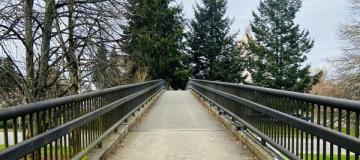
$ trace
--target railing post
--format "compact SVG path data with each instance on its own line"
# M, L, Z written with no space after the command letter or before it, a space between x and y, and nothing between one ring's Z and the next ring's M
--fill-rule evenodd
M242 130L240 131L243 131L247 130L247 127L246 126L235 121L236 130L238 131Z
M1 127L4 131L4 143L5 149L0 152L0 159L30 159L34 160L41 159L68 159L72 158L78 154L82 156L87 152L86 147L97 147L101 148L103 144L90 145L98 140L100 141L106 136L100 136L105 134L107 135L113 132L117 132L121 129L115 127L122 118L127 125L130 115L136 115L136 111L141 111L141 107L137 107L142 104L142 107L156 99L155 93L160 90L158 81L150 81L137 84L126 85L93 92L85 93L28 104L8 108L0 111L0 121L3 125ZM22 129L23 140L17 139L17 131ZM14 128L13 136L9 137L9 128ZM9 148L9 140L13 140L16 144ZM52 137L55 140L49 141L46 137ZM30 143L18 143L22 141L27 141ZM7 122L13 122L12 126ZM149 100L145 103L144 99ZM135 103L126 103L131 101ZM18 120L22 121L19 124Z
M266 146L266 140L262 138L261 139L261 145Z
M102 148L102 143L101 141L98 145L98 148Z

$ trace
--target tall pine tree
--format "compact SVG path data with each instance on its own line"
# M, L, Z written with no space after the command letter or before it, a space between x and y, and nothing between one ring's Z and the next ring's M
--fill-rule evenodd
M190 52L192 55L194 67L193 70L196 78L200 79L215 80L233 82L242 82L246 78L242 76L243 66L240 58L235 48L235 41L234 43L235 34L230 34L230 27L233 21L228 17L226 17L227 4L227 0L202 0L202 5L196 3L195 18L190 21L190 32L188 38L188 44L190 48Z
M132 68L136 70L145 67L147 68L148 75L147 79L165 79L173 89L177 89L184 88L189 77L189 74L186 63L187 55L183 52L184 48L183 44L184 34L184 21L182 17L182 7L174 4L174 0L128 0L126 7L126 16L128 23L123 28L124 32L122 44L122 47L125 53L129 54L130 58L136 65ZM131 71L134 73L137 71Z
M294 21L296 14L302 6L301 0L262 0L258 9L258 14L254 12L253 13L254 20L251 22L252 36L248 35L248 48L250 53L251 65L250 70L249 68L254 85L279 89L301 92L306 92L310 90L313 85L317 83L322 73L321 72L313 76L310 74L310 65L303 65L307 58L305 54L311 51L314 45L314 41L309 38L309 32L302 30L301 32L299 25L294 23Z

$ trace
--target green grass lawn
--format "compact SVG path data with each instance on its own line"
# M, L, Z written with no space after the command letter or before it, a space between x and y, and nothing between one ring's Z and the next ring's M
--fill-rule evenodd
M5 145L1 144L0 145L0 151L1 151L5 149Z
M350 130L350 134L351 136L355 136L355 128L351 128ZM342 128L342 133L346 134L346 128Z
M4 150L5 149L5 145L1 144L0 145L0 151ZM68 155L69 153L69 148L63 148L63 152L66 151ZM60 154L61 149L60 148L56 149L58 150L58 154L60 157L61 153ZM48 146L47 149L48 155L50 155L50 149ZM86 156L87 157L82 158L82 160L86 160L90 159ZM41 149L42 155L44 151L44 148ZM55 151L53 151L53 155L55 156Z
M337 160L338 155L334 154L333 157L333 159L330 159L330 155L326 155L326 160ZM350 155L350 160L355 160L355 155ZM346 159L346 155L344 154L342 154L341 157L341 159ZM323 154L320 154L319 156L321 160L323 159ZM309 159L311 159L311 155L309 153L308 158ZM314 153L314 159L316 159L317 154L316 156ZM303 159L306 159L304 155Z

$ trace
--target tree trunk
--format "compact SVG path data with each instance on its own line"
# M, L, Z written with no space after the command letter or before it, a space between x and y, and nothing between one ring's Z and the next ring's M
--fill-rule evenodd
M73 14L74 12L74 0L68 0L69 18L68 16L69 38L69 48L67 53L66 54L66 59L69 65L68 64L69 68L70 75L69 73L70 79L70 94L75 94L78 92L79 88L79 81L78 66L78 62L77 57L75 52L76 48L76 42L74 39L74 32L75 22Z
M25 35L24 35L26 54L25 52L26 63L25 61L26 71L26 83L27 83L24 91L25 95L25 100L27 103L35 101L34 100L33 90L34 88L34 62L33 41L33 31L32 29L33 25L32 21L33 11L33 0L25 0L24 3L24 8L25 28Z
M45 99L47 91L47 82L49 71L49 64L48 66L49 58L50 46L52 26L54 20L55 2L54 0L48 0L47 2L46 0L45 15L43 25L42 34L42 38L40 54L39 63L39 71L36 83L35 99L33 100L37 101L40 101ZM36 135L40 133L44 130L44 126L38 123L33 122L34 124L35 131L34 135ZM41 159L41 152L42 151L38 150L35 159ZM43 119L42 118L42 116L46 116L41 114L37 118Z
M45 99L46 93L48 73L49 67L48 69L49 56L50 46L52 26L53 25L55 9L55 0L49 0L47 1L46 2L45 13L42 32L42 40L40 54L39 71L37 88L36 96L36 100L38 101L43 100Z

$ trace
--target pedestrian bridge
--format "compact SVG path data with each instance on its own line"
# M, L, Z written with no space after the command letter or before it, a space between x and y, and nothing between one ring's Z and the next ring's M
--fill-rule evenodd
M0 159L114 159L139 160L148 159L159 160L178 159L182 160L213 159L242 159L246 160L259 159L299 159L324 160L331 159L358 160L360 152L359 122L360 102L271 89L245 85L199 80L190 80L186 91L172 91L166 90L166 83L163 79L135 84L128 85L24 105L11 107L0 110Z

